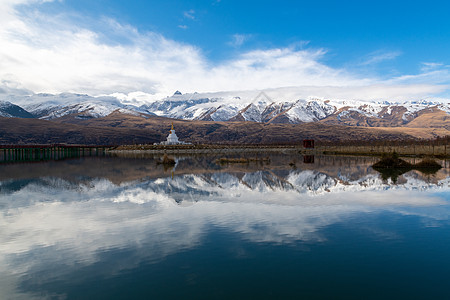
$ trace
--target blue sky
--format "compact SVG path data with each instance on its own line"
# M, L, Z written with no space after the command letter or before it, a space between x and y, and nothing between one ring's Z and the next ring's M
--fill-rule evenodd
M386 93L386 97L398 97L404 91L405 98L448 97L450 33L450 4L446 1L253 1L217 0L190 1L170 0L163 1L49 0L5 0L0 32L6 43L6 50L0 51L0 77L4 85L39 92L85 92L93 95L118 93L133 97L148 95L159 97L178 88L187 92L275 88L284 86L368 87L368 93L383 86L400 88L395 94ZM34 59L30 59L31 53L38 53Z
M79 12L95 18L107 16L132 25L142 31L151 31L158 32L168 38L200 47L209 59L216 60L231 58L238 51L254 49L264 49L289 46L293 44L308 42L311 47L325 48L330 52L329 63L335 66L356 64L360 62L369 60L372 56L393 53L390 60L390 68L405 72L418 72L421 62L447 62L450 46L450 22L448 14L450 10L450 2L446 1L265 1L210 0L196 1L167 0L163 1L102 1L79 0L56 3L53 9ZM241 37L236 43L236 34ZM390 70L382 67L383 71Z

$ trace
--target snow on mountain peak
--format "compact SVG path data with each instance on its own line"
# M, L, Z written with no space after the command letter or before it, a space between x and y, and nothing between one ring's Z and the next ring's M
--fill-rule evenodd
M9 117L28 118L32 118L33 116L28 112L19 106L18 106L7 101L0 101L0 117L6 117L11 118Z
M94 118L103 117L108 115L115 111L119 111L123 113L132 114L138 114L142 112L136 107L122 104L119 100L114 97L109 96L99 97L92 97L88 95L78 94L64 93L56 95L46 94L38 94L34 95L29 98L29 104L23 106L26 110L35 116L42 119L52 119L62 117L71 114L79 114L79 117L84 118Z
M273 103L275 102L263 91L262 91L254 100L252 103L257 106L260 110Z
M377 119L390 118L395 118L404 124L418 116L418 112L431 108L443 111L450 115L450 103L443 101L419 100L415 101L393 102L385 100L379 101L370 101L326 98L308 97L304 98L295 96L299 89L270 89L262 91L253 90L249 91L216 92L212 93L189 93L183 94L178 90L171 96L158 100L147 101L141 106L141 101L133 102L119 95L93 97L88 95L70 93L54 94L36 94L11 97L11 101L20 103L29 112L38 118L51 119L77 113L80 118L94 118L107 116L115 111L130 114L149 114L172 118L192 120L227 121L244 121L286 123L314 122L332 117L337 122L344 118L346 122L351 118L373 118ZM11 116L3 111L2 116Z

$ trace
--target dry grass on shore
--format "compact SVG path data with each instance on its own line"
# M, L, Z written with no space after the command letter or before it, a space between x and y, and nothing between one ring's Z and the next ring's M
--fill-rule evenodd
M341 146L324 146L316 147L315 151L325 154L333 154L356 155L360 155L381 156L386 153L396 153L401 156L422 157L431 157L443 158L450 157L450 148L446 145L407 145L403 146L395 145L353 145L345 146L339 145Z
M347 155L370 156L381 156L386 153L391 153L396 152L401 156L422 157L450 158L450 137L445 137L432 140L375 140L371 139L367 140L346 140L337 141L317 140L315 149L306 149L300 142L285 144L205 144L164 146L160 145L123 145L110 150L115 151L145 151L157 153L186 154L221 153L225 155L235 153L266 153L281 152L285 153L290 151L307 155L323 154L328 155Z

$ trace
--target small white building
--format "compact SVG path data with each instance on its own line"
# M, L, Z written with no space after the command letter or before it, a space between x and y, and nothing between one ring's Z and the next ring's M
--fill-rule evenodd
M155 145L183 145L192 144L180 141L179 140L175 132L174 127L172 122L172 126L166 141L162 141L161 143L155 143Z

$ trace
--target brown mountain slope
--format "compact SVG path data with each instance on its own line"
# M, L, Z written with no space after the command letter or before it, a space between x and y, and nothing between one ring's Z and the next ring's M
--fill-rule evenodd
M443 111L437 110L433 110L423 113L418 116L413 120L406 125L407 127L414 128L444 128L450 131L450 115Z
M156 132L149 129L144 130L135 128L120 128L96 127L73 124L68 124L49 121L36 119L4 118L0 118L0 144L47 144L58 143L81 144L113 145L117 144L153 142L159 141L162 137Z
M19 143L61 143L84 144L107 144L111 145L143 143L154 143L165 139L173 122L178 136L182 141L197 143L281 144L298 143L306 138L328 141L363 140L396 140L416 138L433 138L437 136L449 135L450 131L445 128L410 128L401 127L393 128L385 127L381 128L359 127L354 127L331 124L317 123L289 124L273 124L250 122L222 122L177 120L160 117L148 116L136 116L115 112L104 118L78 119L73 115L49 121L34 119L0 118L0 144Z
M66 124L69 123L74 124L95 127L135 128L152 130L165 137L168 132L173 121L178 136L182 140L197 143L263 143L267 144L278 143L289 143L298 142L306 138L312 138L320 140L355 140L362 139L366 140L383 139L395 139L412 138L411 135L396 131L391 133L387 130L380 130L377 128L363 128L331 125L318 123L288 124L268 124L252 122L218 122L177 120L158 117L151 117L145 118L138 116L126 115L118 113L114 113L106 117L97 119L81 120L67 117L56 121Z

